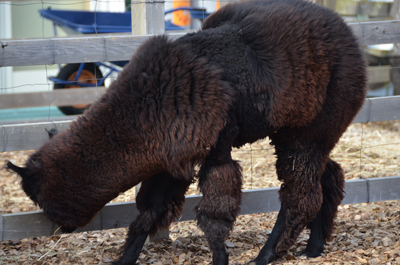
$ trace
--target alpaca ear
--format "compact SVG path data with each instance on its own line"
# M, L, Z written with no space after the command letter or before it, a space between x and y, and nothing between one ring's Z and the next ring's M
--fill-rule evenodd
M58 134L58 130L54 128L53 128L49 130L47 129L45 129L47 132L49 136L49 139L51 139L56 135Z
M6 169L12 170L18 174L24 179L30 178L30 174L29 176L28 171L26 168L22 168L15 165L9 161L8 161L6 165Z

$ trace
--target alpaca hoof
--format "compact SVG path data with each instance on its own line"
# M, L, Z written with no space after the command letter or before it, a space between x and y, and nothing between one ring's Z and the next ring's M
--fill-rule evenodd
M253 261L248 262L250 263L246 263L246 265L260 265L269 264L267 263L261 263L258 261L253 260Z
M300 257L300 256L304 256L304 255L310 258L313 258L318 257L322 255L322 251L319 251L315 249L313 250L306 250L298 252L297 252L295 256Z
M253 260L246 264L247 265L266 265L270 263L275 259L275 255L266 255L265 257L261 258L259 258L259 257L254 260Z
M61 226L61 231L64 233L70 233L74 232L77 228L78 227L69 227Z

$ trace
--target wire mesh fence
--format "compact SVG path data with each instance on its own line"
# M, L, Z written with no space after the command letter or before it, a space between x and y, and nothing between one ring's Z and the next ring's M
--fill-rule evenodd
M50 95L57 82L51 81L50 77L58 74L60 70L56 64L62 63L98 62L104 64L113 61L128 60L138 47L147 37L133 36L129 33L114 33L108 35L98 32L99 14L111 6L116 5L123 11L126 5L125 1L15 1L8 2L0 1L1 8L12 7L12 14L28 10L35 10L29 14L38 16L34 19L29 17L23 22L29 32L32 26L36 32L25 36L15 34L16 39L0 38L1 50L0 60L1 80L10 79L10 70L11 65L16 65L12 71L13 84L2 82L0 97L4 98L10 94L35 91ZM369 119L360 124L353 124L343 136L332 154L333 158L343 165L348 179L387 177L400 175L399 163L400 155L400 123L392 120L368 123ZM233 158L241 161L243 169L244 189L254 189L280 187L280 182L276 179L274 149L268 144L270 140L266 139L233 151ZM90 10L94 17L94 32L87 36L73 36L60 32L61 37L56 38L50 21L39 15L38 10L47 10L50 5L52 9L72 9L79 8ZM59 111L49 95L43 102L47 103L39 110L42 116L35 114L31 108L21 110L3 107L0 111L0 135L1 151L6 151L11 141L11 133L7 133L8 126L16 120L24 121L28 119L15 116L11 113L34 116L34 120L50 123L69 118ZM358 14L353 14L348 21L352 22L351 26L363 45L400 42L400 29L397 21L358 23ZM2 193L9 195L2 197L2 213L13 213L37 210L22 193L16 180L12 185L2 186ZM32 151L9 151L1 153L2 161L9 159L20 165ZM386 96L391 94L389 72L400 68L399 66L389 66L384 73L387 77L380 81ZM227 4L231 1L198 1L197 6L209 12L214 11L205 7ZM134 200L135 193L133 189L117 197L113 202L124 202ZM177 38L192 28L188 27L171 32L171 38ZM106 64L93 68L93 75L97 77L97 71L105 72L109 69ZM104 88L94 81L95 98L101 95ZM189 190L188 195L199 194L195 183ZM152 3L161 3L166 7L172 7L173 1L151 2ZM135 1L127 4L133 9L139 4L148 2ZM10 178L9 174L2 171L2 178ZM109 77L108 83L116 78L116 74ZM82 78L79 82L84 82L94 80ZM21 40L25 37L35 38L31 40ZM32 138L32 141L39 141L39 138ZM13 47L15 51L9 52Z

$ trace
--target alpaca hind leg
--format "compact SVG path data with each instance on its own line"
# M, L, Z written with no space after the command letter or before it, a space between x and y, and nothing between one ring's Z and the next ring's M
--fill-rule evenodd
M263 265L268 263L285 254L290 247L295 241L300 233L310 221L315 218L322 205L322 189L320 181L325 165L326 157L313 146L302 143L293 143L289 145L287 140L283 145L276 145L277 162L276 166L279 179L283 181L280 191L281 209L279 213L277 221L269 238L257 257L251 264Z
M272 261L277 257L276 249L277 243L281 235L282 235L286 228L285 220L286 218L286 210L281 208L278 214L278 216L276 222L270 235L266 243L260 251L259 254L256 259L250 262L249 265L267 264Z
M198 225L204 232L213 255L212 265L228 265L228 255L226 251L224 243L227 236L232 229L237 216L239 214L241 199L241 187L242 183L241 176L241 169L237 162L230 159L223 161L218 161L218 159L207 161L203 164L199 172L199 186L203 194L203 198L196 207L196 219Z
M174 177L167 173L161 173L151 177L143 182L136 198L136 203L140 213L134 222L130 225L126 241L123 248L123 254L119 260L113 264L135 264L138 258L142 248L148 235L156 234L157 229L168 228L171 222L179 217L181 213L185 199L184 195L191 181L174 178Z
M323 203L321 209L314 220L309 223L308 227L311 231L310 237L305 251L299 254L304 254L310 257L315 257L320 256L323 251L323 248L327 240L330 240L333 228L334 220L337 212L337 208L340 204L344 197L344 175L340 166L335 161L329 160L325 168L325 170L321 179L321 183L323 192Z

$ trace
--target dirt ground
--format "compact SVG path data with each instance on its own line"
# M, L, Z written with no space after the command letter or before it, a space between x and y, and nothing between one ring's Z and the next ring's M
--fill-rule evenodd
M400 264L400 201L385 201L387 202L368 203L340 206L332 241L326 245L323 256L316 258L296 257L296 253L305 248L308 237L307 230L302 233L293 247L285 257L273 264ZM117 258L119 250L125 240L126 228L112 230L88 232L66 235L26 239L0 242L0 264L105 264ZM342 165L346 174L346 179L400 176L400 121L352 125L343 136L331 156ZM170 240L163 240L146 244L139 258L139 264L211 264L211 256L204 235L193 222L174 223L170 228ZM233 231L227 239L226 244L230 257L230 264L244 264L255 257L267 239L276 219L277 212L240 216ZM242 162L244 182L243 189L251 189L280 186L275 174L273 148L266 139L233 151L233 157ZM38 210L20 189L17 175L0 169L0 214ZM4 166L4 161L10 160L20 166L32 151L0 153L0 167ZM118 202L134 200L136 192L132 189L111 201ZM187 194L199 194L194 184Z

